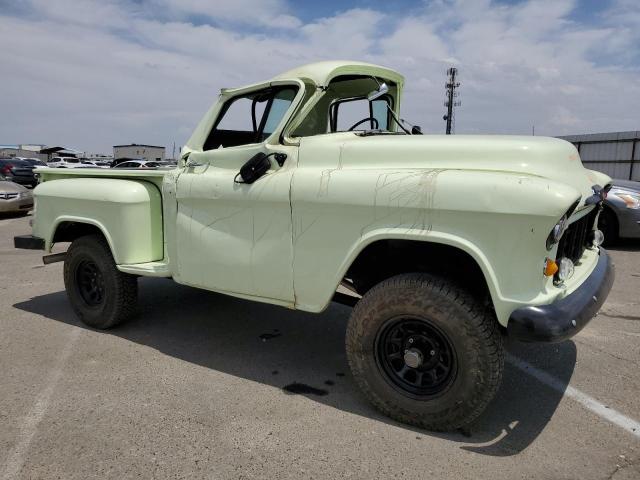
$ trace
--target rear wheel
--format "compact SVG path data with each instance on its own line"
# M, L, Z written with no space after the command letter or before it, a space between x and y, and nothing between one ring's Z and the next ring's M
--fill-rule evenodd
M500 385L504 362L502 339L495 317L465 292L446 281L426 274L402 274L384 281L371 289L355 307L348 325L346 343L348 359L356 381L369 400L384 414L399 421L435 431L453 430L466 426L480 415L494 396Z
M135 312L137 297L137 280L135 276L123 273L117 269L108 244L101 235L88 235L76 239L71 245L66 256L64 266L64 278L65 286L69 300L73 309L82 322L94 328L103 329L111 328L133 316Z

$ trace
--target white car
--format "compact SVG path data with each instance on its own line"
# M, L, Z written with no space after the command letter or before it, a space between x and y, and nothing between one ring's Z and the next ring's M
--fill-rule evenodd
M47 162L47 166L54 168L78 168L83 166L78 158L70 157L54 157Z
M110 168L110 166L108 163L92 161L90 160L81 160L81 165L75 168Z
M157 168L161 166L160 163L153 161L131 160L127 161L117 164L112 168L123 168L127 169L134 168Z

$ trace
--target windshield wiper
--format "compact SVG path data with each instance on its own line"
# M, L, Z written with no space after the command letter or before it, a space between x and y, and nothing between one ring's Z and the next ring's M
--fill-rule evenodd
M378 129L374 129L372 130L368 130L356 132L356 135L364 137L369 136L395 135L407 135L403 132L394 132L386 130Z

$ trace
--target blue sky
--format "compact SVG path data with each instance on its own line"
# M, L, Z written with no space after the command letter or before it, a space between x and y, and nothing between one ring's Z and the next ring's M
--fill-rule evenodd
M377 10L383 12L390 12L400 16L409 15L413 11L423 7L426 2L419 0L354 0L350 1L338 0L310 1L300 1L290 0L289 5L292 9L296 9L296 16L302 20L308 22L320 18L333 16L338 12L356 8ZM581 22L597 22L600 14L610 8L611 0L579 0L568 18ZM497 4L514 5L525 3L525 0L501 0L493 3ZM305 8L295 8L301 5Z
M132 142L181 146L220 88L254 83L301 64L328 59L354 59L386 65L406 75L403 116L430 133L443 133L444 72L451 65L460 69L462 105L457 114L456 132L527 134L535 124L536 133L550 135L640 129L640 5L637 0L431 0L354 0L350 1L236 0L0 0L0 63L4 73L0 88L0 111L13 113L0 116L0 142L61 144L93 152L109 153L111 145Z

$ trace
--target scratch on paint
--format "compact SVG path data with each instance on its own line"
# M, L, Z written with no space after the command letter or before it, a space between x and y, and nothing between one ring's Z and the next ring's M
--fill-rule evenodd
M328 169L322 171L321 174L318 192L317 193L317 197L320 198L328 196L328 189L331 178L332 173L338 169Z
M377 179L374 191L373 207L374 211L372 221L363 226L360 232L362 237L373 225L389 228L398 228L405 226L408 232L419 228L428 232L432 230L431 216L437 185L437 177L446 169L432 169L411 172L397 171L380 174ZM384 222L393 217L396 221L392 224L385 225Z

